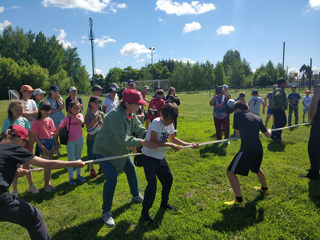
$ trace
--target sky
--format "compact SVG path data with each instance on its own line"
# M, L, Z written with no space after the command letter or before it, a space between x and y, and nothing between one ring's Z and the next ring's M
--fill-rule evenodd
M194 1L180 0L30 0L0 0L0 35L6 26L10 25L14 28L19 27L26 32L30 30L35 33L42 31L48 38L55 35L64 47L76 48L79 55L89 74L92 75L92 67L89 18L93 20L93 25L95 57L95 72L106 75L111 68L118 67L123 69L128 66L139 69L153 61L173 59L178 61L201 62L209 61L214 64L222 60L228 49L240 51L241 58L245 58L253 70L267 64L270 60L276 65L283 62L283 46L285 41L285 58L284 65L288 70L297 72L303 64L309 65L312 57L312 69L318 73L320 69L320 0L217 0L213 1L205 0ZM150 48L155 48L152 55Z

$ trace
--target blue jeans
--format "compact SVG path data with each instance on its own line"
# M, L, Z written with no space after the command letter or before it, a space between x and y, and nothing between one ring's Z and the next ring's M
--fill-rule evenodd
M68 161L72 161L79 160L81 159L81 155L83 146L83 137L80 138L75 141L69 142L68 141L67 145ZM69 178L73 178L73 167L68 167ZM77 175L81 173L81 168L76 168L76 173Z
M117 179L118 175L117 169L108 161L102 161L104 162L99 162L100 166L104 173L106 180L104 184L103 193L103 204L102 206L103 212L107 212L111 211L111 210L113 199L114 194L117 183ZM139 186L136 172L135 167L132 161L131 157L128 157L127 161L123 169L127 177L130 189L130 193L134 196L138 195L139 193ZM104 156L97 154L96 155L96 159L104 158Z

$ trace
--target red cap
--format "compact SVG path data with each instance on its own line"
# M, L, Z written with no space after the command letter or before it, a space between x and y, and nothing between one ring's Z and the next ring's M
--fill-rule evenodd
M311 90L306 90L305 92L306 94L311 92L309 91Z
M26 129L20 125L16 125L18 124L14 125L13 125L9 127L10 130L12 130L8 133L14 136L20 137L26 140L27 142L28 140L28 133L27 129Z
M123 95L123 101L130 103L137 104L137 105L141 105L145 106L146 103L147 102L142 99L141 99L140 95L136 90L132 89L127 89L127 90L123 92L122 97Z

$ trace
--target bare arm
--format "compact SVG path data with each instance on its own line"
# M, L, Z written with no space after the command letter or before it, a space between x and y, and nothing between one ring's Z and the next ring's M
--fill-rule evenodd
M71 167L81 168L86 165L85 164L84 162L80 160L74 161L68 161L50 160L45 159L35 156L34 158L28 161L27 162L33 165L34 165L48 169L55 169Z
M75 121L79 124L84 124L84 120L82 118L78 118L77 116L70 112L68 112L68 116L75 119Z
M309 115L310 123L312 124L313 119L317 111L317 106L320 99L320 87L316 86L318 87L315 87L314 91L314 95L313 95L309 109Z

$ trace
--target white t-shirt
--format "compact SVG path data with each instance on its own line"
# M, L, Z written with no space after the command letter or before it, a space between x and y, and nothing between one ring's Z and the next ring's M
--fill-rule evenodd
M250 112L259 116L260 116L260 108L261 104L265 103L264 102L264 101L261 97L255 96L253 96L249 101L248 103L250 107Z
M26 101L25 102L22 98L21 101L23 101L25 105L25 111L28 112L33 112L37 107L35 101L31 99L29 99ZM32 123L35 118L35 116L29 116L28 121L31 129L31 127Z
M169 126L164 126L159 117L153 120L147 132L145 140L150 142L151 136L151 132L153 131L157 132L157 140L164 143L167 142L168 138L170 134L174 134L174 128L173 124L167 125ZM142 149L142 153L143 153L148 156L158 159L162 160L165 156L165 147L160 147L159 146L157 150L152 150L148 148L144 147ZM164 151L159 151L162 150Z
M119 105L118 101L116 99L112 100L110 98L106 98L103 103L102 105L106 107L106 114L110 112L111 110Z
M312 98L312 96L306 97L308 96L304 96L302 99L303 104L304 102L303 109L306 109L306 107L304 106L305 104L308 108L310 106Z

